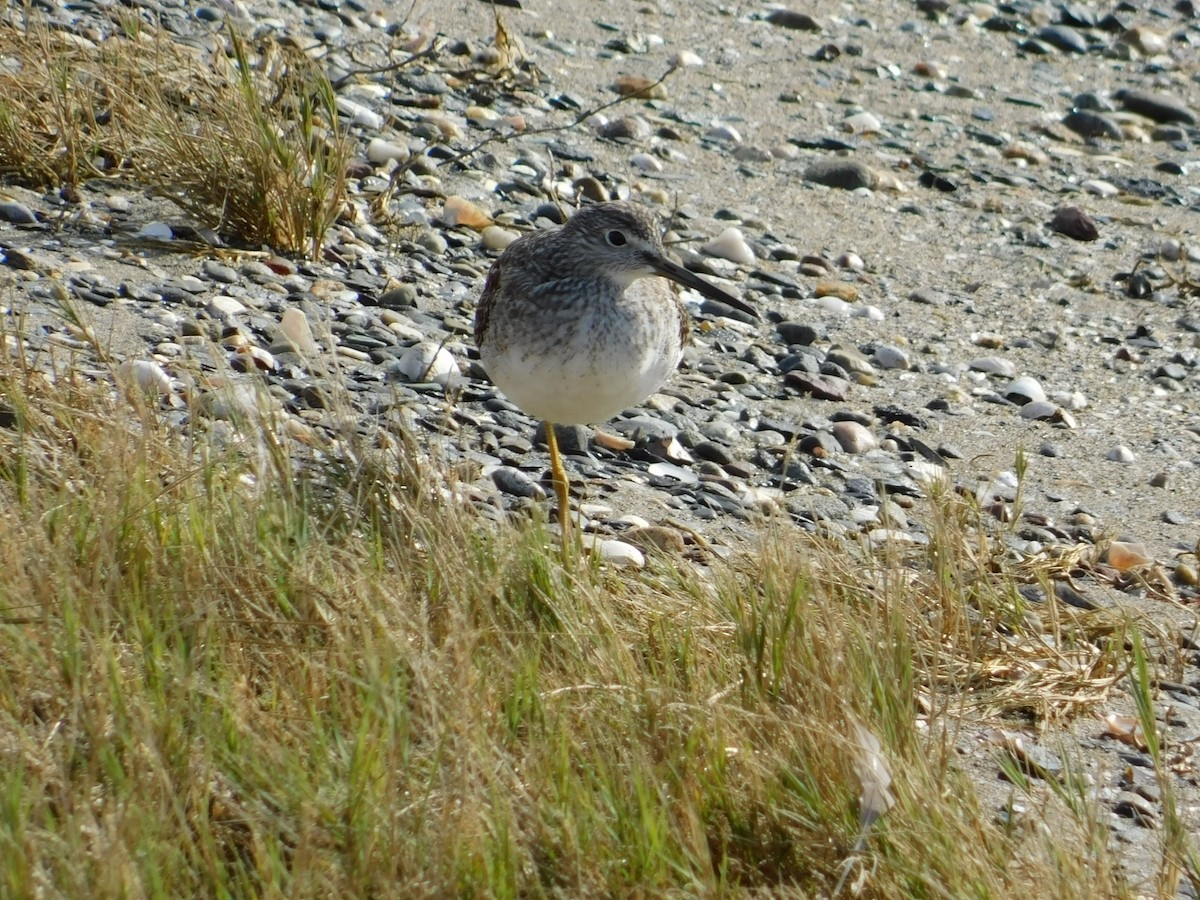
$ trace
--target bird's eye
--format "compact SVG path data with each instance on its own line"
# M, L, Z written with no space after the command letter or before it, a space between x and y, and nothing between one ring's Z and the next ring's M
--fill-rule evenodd
M623 246L627 243L627 239L623 232L616 230L610 230L606 235L607 243L611 246L618 247Z

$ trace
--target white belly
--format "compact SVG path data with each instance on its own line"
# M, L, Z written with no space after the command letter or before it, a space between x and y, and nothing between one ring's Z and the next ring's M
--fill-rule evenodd
M645 316L640 302L630 302L616 308L610 306L571 316L564 312L548 321L543 318L537 339L505 332L506 324L493 320L493 328L500 329L495 340L481 349L481 360L491 379L510 400L531 416L558 424L593 424L603 422L641 401L660 388L678 366L682 353L679 317L668 293L669 316L662 305L667 285L659 279L646 279L628 288L624 299L653 298L659 315Z

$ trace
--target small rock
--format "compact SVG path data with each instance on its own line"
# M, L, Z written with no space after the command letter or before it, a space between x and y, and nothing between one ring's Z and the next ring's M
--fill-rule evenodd
M1180 583L1193 587L1200 586L1200 573L1195 566L1190 563L1183 561L1177 563L1175 570L1175 577Z
M1117 445L1107 452L1105 459L1122 463L1131 463L1137 458L1131 449L1124 445Z
M398 162L406 162L410 156L408 148L402 145L384 140L380 138L372 138L368 144L366 154L369 161L376 165L381 165L390 160L394 160Z
M137 237L148 240L171 241L175 238L174 231L169 224L158 221L154 221L144 224L137 233Z
M276 403L265 390L261 390L257 383L245 381L238 381L226 385L221 389L211 391L203 395L198 409L201 413L213 419L219 420L256 419L260 413L275 407Z
M611 140L620 140L632 142L641 142L649 140L653 133L650 123L644 118L640 116L626 116L601 123L597 130L599 136Z
M1037 38L1063 51L1080 54L1088 53L1089 46L1087 42L1079 32L1067 25L1048 25L1039 29L1036 33Z
M1062 119L1062 124L1082 137L1086 139L1101 137L1117 141L1123 141L1125 136L1119 125L1108 117L1092 110L1074 110Z
M857 302L859 295L858 287L853 284L842 281L827 279L819 280L814 289L814 297L821 298L833 296L848 303Z
M435 256L440 256L446 253L448 246L447 240L439 233L431 228L423 228L416 236L414 240L418 245L428 251Z
M414 285L405 283L397 283L377 296L375 303L380 307L386 309L403 309L416 307L418 294L417 289Z
M670 61L671 68L694 67L702 67L704 64L702 59L695 53L689 50L681 50L674 55Z
M206 312L214 318L221 319L243 315L247 310L244 304L232 297L220 295L211 299L206 305Z
M237 272L232 268L213 260L205 260L202 265L202 272L205 277L213 281L225 284L236 284L239 279Z
M636 169L643 172L657 173L664 171L664 166L661 160L657 156L647 153L641 153L634 156L630 159L630 164Z
M481 237L481 242L486 249L496 251L502 251L519 238L520 234L496 225L489 225L482 230Z
M279 332L297 352L304 354L314 354L318 352L318 346L314 338L310 324L304 312L296 307L285 310L281 318Z
M1005 158L1014 159L1022 159L1031 164L1038 165L1049 165L1050 157L1037 146L1026 141L1013 141L1004 148L1002 154Z
M851 454L860 454L879 447L879 442L870 429L857 422L848 420L833 423L830 430L844 451Z
M350 119L352 124L362 126L367 129L378 130L384 126L384 120L382 116L367 107L339 94L335 100L338 111L343 115Z
M117 379L125 388L127 396L134 394L156 396L167 396L171 394L171 381L164 369L155 362L144 360L127 360L117 368Z
M1119 188L1109 182L1098 179L1090 179L1082 182L1081 187L1090 193L1105 198L1109 198L1117 196L1120 192Z
M612 88L623 97L653 100L666 100L668 95L664 85L651 79L639 76L623 75L618 77Z
M492 223L492 217L478 206L460 196L452 195L445 200L441 217L448 227L464 226L476 230L481 230Z
M1123 33L1117 40L1117 46L1126 47L1142 56L1156 56L1167 52L1169 48L1168 37L1161 33L1142 26L1137 26Z
M882 548L891 545L899 545L928 544L928 536L921 534L917 534L897 529L883 528L876 528L867 533L867 539L872 548Z
M1078 207L1071 206L1062 208L1056 211L1050 223L1052 229L1073 239L1081 241L1096 241L1099 237L1099 232L1095 222L1088 214Z
M808 373L797 370L793 370L786 375L784 379L785 385L803 394L812 396L817 399L833 401L844 401L849 394L851 384L848 380L835 376Z
M611 539L599 540L591 539L588 548L593 552L597 552L601 560L616 567L641 569L645 566L645 557L641 550L631 544L624 541Z
M725 124L716 124L707 129L704 133L703 137L709 140L727 144L740 145L743 140L741 135L736 129L729 125Z
M1016 401L1023 403L1020 412L1022 418L1034 420L1053 420L1061 415L1061 409L1055 404L1044 399L1036 400Z
M0 219L16 225L34 225L39 222L36 216L26 205L13 201L0 202Z
M753 265L756 261L755 255L739 229L731 227L721 232L716 238L700 248L707 255L728 260L741 265Z
M1135 90L1120 90L1115 93L1115 98L1122 104L1123 108L1161 123L1170 123L1174 122L1189 125L1197 124L1196 114L1181 100L1171 95Z
M805 323L790 321L784 321L776 324L776 330L785 344L809 346L819 337L818 331L812 326Z
M492 471L491 476L493 482L499 490L509 495L540 500L545 496L545 490L537 483L520 470L509 466L500 466Z
M883 369L909 370L911 366L909 356L900 348L891 344L877 344L871 357L871 362Z
M846 117L841 124L844 130L852 134L877 134L882 131L882 122L870 112L862 111Z
M865 355L852 346L839 344L832 346L826 355L826 361L836 365L847 372L863 375L874 375L875 371Z
M652 549L677 554L683 552L685 547L684 535L677 529L663 526L648 525L631 528L622 535L624 540L644 551Z
M781 8L772 10L766 18L767 22L776 26L793 30L812 31L819 31L823 28L818 21L810 15L803 13Z
M394 371L404 380L411 383L434 383L444 386L448 386L459 378L458 366L452 354L446 349L438 344L428 341L424 341L406 349L397 361L388 367L389 371Z
M1016 364L1002 357L992 356L973 359L968 363L968 367L973 370L982 372L991 375L1013 378L1016 374Z
M1037 380L1029 376L1022 376L1015 379L1004 391L1004 396L1015 403L1024 404L1046 400L1046 394Z
M861 188L870 188L874 185L875 179L871 169L863 163L852 160L834 157L815 160L805 169L804 180L846 190L855 190Z
M821 430L811 434L804 435L797 443L798 450L818 458L829 458L841 450L841 445L830 431Z

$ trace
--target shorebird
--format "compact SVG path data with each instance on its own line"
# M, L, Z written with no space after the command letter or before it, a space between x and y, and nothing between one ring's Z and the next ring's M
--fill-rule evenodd
M564 543L569 529L569 483L559 451L553 424L598 424L645 400L667 380L679 364L689 333L688 316L675 288L667 279L757 318L756 310L665 256L658 218L641 204L609 202L582 207L561 228L528 234L513 242L492 265L475 313L474 334L484 368L495 385L524 412L543 420Z

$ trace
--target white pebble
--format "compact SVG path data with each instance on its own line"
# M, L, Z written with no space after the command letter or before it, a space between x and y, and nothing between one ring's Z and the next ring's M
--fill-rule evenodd
M704 64L702 59L695 53L689 50L681 50L674 55L670 61L670 65L675 68L690 67L702 67Z
M343 96L338 96L335 102L339 112L351 120L352 124L359 125L371 129L381 129L384 123L383 117L363 105Z
M997 356L989 356L971 360L967 365L970 369L992 375L997 375L1012 378L1016 373L1016 365L1010 361Z
M872 548L880 548L892 544L901 545L928 544L928 538L922 534L916 534L901 530L880 528L870 531L867 535L868 541Z
M882 131L882 123L878 118L869 112L864 111L852 115L845 118L842 123L844 130L854 134L873 134Z
M852 311L849 303L831 295L827 295L817 299L816 302L821 309L829 313L837 315L846 316Z
M246 312L247 307L235 298L223 295L218 295L210 300L206 306L207 313L215 318L234 317Z
M174 233L171 227L164 222L156 221L146 223L140 228L137 234L139 238L154 240L170 241L174 239Z
M699 483L700 479L696 473L690 470L672 463L664 462L651 463L647 471L650 476L658 478L670 478L682 484L694 485Z
M1082 182L1081 186L1085 190L1097 196L1106 198L1116 196L1120 191L1116 186L1106 181L1095 179L1090 179Z
M228 356L233 369L240 371L275 371L278 365L270 351L254 346L242 346Z
M742 137L738 131L731 126L723 124L716 124L705 131L704 136L706 139L732 144L742 144Z
M376 166L391 160L402 162L406 161L410 155L409 150L405 146L378 138L374 138L368 143L367 152L367 159Z
M756 258L752 249L745 240L740 230L730 226L714 239L701 248L702 252L708 255L728 260L734 263L744 265L754 265Z
M908 355L900 348L890 344L878 344L870 360L876 365L884 369L896 369L907 370L911 365Z
M591 542L590 549L599 554L602 560L618 567L634 568L639 569L645 567L645 556L637 547L619 540L608 539Z
M1110 450L1106 455L1107 460L1125 463L1129 463L1134 461L1136 457L1132 450L1124 445L1117 445Z
M1046 400L1030 400L1022 406L1019 413L1022 418L1038 420L1050 420L1056 418L1060 412L1059 406Z
M1071 392L1061 391L1049 395L1052 400L1064 408L1077 411L1082 410L1088 407L1088 401L1085 395L1078 391Z
M1046 394L1036 379L1029 376L1022 376L1013 380L1003 393L1005 397L1016 402L1028 403L1033 402L1041 402L1046 400Z
M123 383L128 393L134 389L141 394L164 396L171 394L171 381L164 369L154 362L143 360L127 360L118 367L117 374L118 380Z
M408 382L428 382L446 386L459 378L458 366L453 356L448 350L436 343L424 341L406 349L395 364L395 370Z
M485 127L494 125L500 121L501 117L501 113L489 108L476 105L472 105L467 107L464 113L465 117L468 121Z
M632 157L630 161L631 165L640 171L647 172L662 172L664 167L662 163L656 156L646 153L639 153Z

